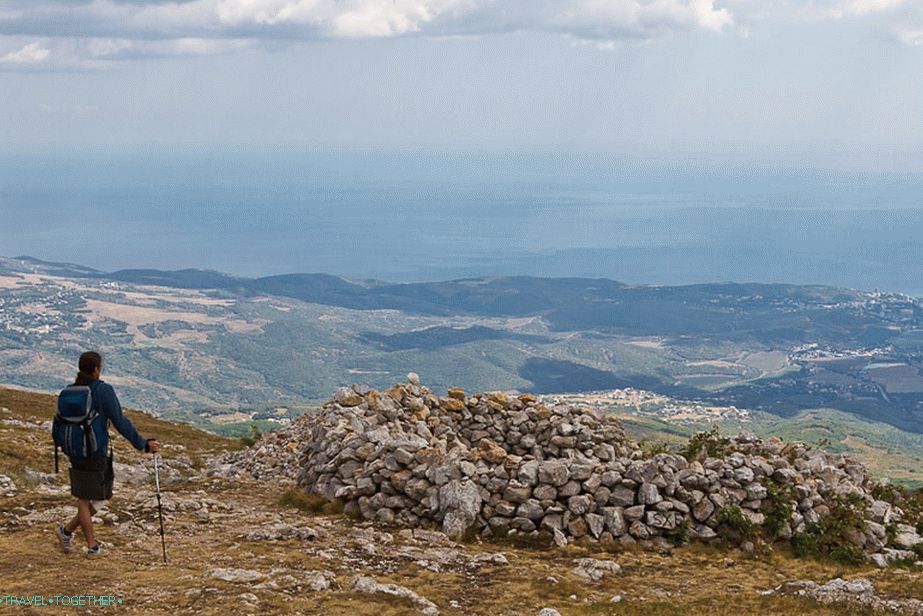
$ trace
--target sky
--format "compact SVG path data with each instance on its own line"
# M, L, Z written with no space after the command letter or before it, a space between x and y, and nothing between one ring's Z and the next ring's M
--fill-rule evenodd
M608 152L620 155L891 171L923 172L923 0L177 0L3 0L0 13L0 154L72 148L135 149L151 146L289 145L293 147Z

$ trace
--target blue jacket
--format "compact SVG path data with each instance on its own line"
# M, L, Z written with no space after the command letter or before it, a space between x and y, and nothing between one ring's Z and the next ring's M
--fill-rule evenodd
M90 387L96 409L103 419L97 420L101 429L96 431L97 443L99 455L107 456L109 449L108 427L110 422L114 425L117 431L130 442L137 450L144 451L147 447L148 440L141 436L130 420L124 414L113 387L100 379L92 381L79 383Z

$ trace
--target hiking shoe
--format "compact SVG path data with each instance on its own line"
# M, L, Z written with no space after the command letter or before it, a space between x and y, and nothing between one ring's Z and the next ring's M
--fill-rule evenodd
M96 558L103 555L106 550L106 546L101 542L97 541L93 547L89 548L85 548L85 553L88 558Z
M65 553L69 553L73 551L73 534L66 531L64 525L59 525L56 530L56 534L58 538L62 548Z

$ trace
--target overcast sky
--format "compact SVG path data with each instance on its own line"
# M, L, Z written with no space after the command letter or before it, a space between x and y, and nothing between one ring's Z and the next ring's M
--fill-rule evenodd
M289 144L325 147L550 150L606 151L657 156L735 158L799 164L807 160L872 169L923 169L923 0L182 0L175 2L135 0L5 0L0 3L0 150L12 154L30 147L143 146L150 144Z

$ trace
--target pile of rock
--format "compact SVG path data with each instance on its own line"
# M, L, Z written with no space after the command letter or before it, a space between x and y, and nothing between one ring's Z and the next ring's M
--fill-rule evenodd
M238 464L264 472L282 448L287 470L298 455L297 483L308 491L344 502L347 511L366 519L412 527L439 527L452 537L468 534L549 533L560 546L574 540L662 543L678 537L714 540L727 523L729 511L753 527L765 524L773 490L788 495L790 515L778 527L779 538L789 538L830 513L833 500L853 495L865 504L866 527L850 538L855 545L885 561L913 556L908 550L922 540L913 526L901 525L903 511L871 496L875 483L863 465L843 454L831 454L796 443L786 445L776 438L765 441L743 434L731 440L723 453L691 459L665 452L648 458L627 439L620 422L597 410L559 405L549 406L530 394L511 397L498 392L468 396L461 389L450 389L445 397L437 396L410 373L409 382L381 392L358 386L340 389L318 414L302 418L284 433L253 447ZM893 547L895 528L900 539L899 549L885 548L890 533Z
M206 470L206 475L230 477L242 475L262 480L270 479L280 484L293 484L299 472L303 450L316 418L311 415L304 415L294 421L286 429L265 433L251 448L239 453L235 453L214 458Z

